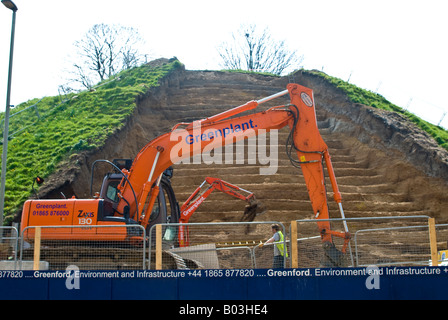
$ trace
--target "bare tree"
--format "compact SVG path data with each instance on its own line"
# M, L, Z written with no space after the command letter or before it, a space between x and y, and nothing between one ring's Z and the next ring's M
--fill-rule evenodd
M137 65L142 62L143 56L139 52L139 47L143 41L137 30L131 27L126 27L118 25L96 24L90 29L81 40L75 42L76 52L75 63L73 63L73 68L72 73L74 76L73 80L85 88L91 88L94 83L104 80L124 69L130 68Z
M253 24L248 26L242 26L238 32L232 34L232 41L222 43L218 48L218 52L222 60L222 67L228 69L239 70L237 69L259 72L265 72L280 75L289 69L298 69L300 64L303 60L303 56L299 56L297 51L289 51L284 41L277 41L272 38L267 28L260 32L257 29Z

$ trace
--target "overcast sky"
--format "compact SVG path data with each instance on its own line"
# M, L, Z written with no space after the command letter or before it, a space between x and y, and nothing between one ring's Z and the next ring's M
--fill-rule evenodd
M273 37L279 40L286 40L287 45L304 55L303 68L308 69L318 69L364 88L381 94L391 101L429 121L437 124L448 109L447 95L448 87L448 45L447 41L448 25L448 0L413 1L389 0L366 1L362 0L255 1L247 0L208 1L190 0L153 1L149 0L120 1L116 0L45 0L13 0L17 7L16 27L11 104L16 105L31 99L58 94L58 86L64 83L64 70L70 67L68 58L74 48L73 43L81 38L96 23L117 24L137 28L145 41L147 53L153 58L176 56L189 70L220 69L216 47L225 40L243 24L256 24L261 27L268 27ZM0 5L0 111L5 111L7 80L12 11ZM448 113L441 124L448 129Z

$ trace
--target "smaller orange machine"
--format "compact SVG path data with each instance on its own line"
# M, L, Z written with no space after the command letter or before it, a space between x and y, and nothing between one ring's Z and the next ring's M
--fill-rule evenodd
M192 194L184 203L181 208L179 223L186 224L188 223L191 216L215 189L234 197L248 202L250 207L254 207L255 211L257 205L254 194L237 186L220 179L219 178L207 177L204 181ZM188 226L186 227L180 226L178 234L179 242L179 247L189 246L189 239ZM209 185L201 194L200 192L205 183Z

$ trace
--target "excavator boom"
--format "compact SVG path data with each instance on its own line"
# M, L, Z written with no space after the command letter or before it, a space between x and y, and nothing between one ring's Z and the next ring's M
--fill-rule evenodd
M346 237L346 232L340 233L330 232L329 215L323 163L325 162L331 183L335 199L343 215L340 195L327 145L323 140L318 129L316 116L313 90L297 84L289 84L286 90L257 101L251 101L245 104L214 116L190 123L182 123L175 126L172 131L156 138L145 146L136 157L128 175L129 184L126 180L122 189L122 195L129 201L134 218L139 217L142 225L146 225L151 206L147 207L146 212L142 211L143 205L149 196L149 204L157 195L157 181L164 170L175 163L210 150L275 129L280 129L288 125L291 130L288 140L287 151L293 165L302 169L313 210L313 214L317 221L324 242L331 242L332 235ZM258 105L289 93L290 101L288 105L277 106L261 112L235 117L246 111L256 109ZM130 184L137 193L139 213L133 201ZM147 164L153 164L148 174ZM127 203L121 202L122 208Z

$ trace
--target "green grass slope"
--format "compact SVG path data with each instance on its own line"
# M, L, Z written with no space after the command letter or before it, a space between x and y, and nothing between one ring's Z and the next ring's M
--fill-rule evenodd
M75 94L71 94L62 101L60 97L45 97L40 100L34 99L22 104L11 110L10 127L6 181L4 225L10 223L14 215L30 196L32 191L31 186L34 178L38 175L44 178L53 173L58 163L69 158L74 153L99 147L105 142L108 137L123 126L136 107L136 98L147 92L150 87L157 86L160 80L173 70L182 66L178 60L172 59L166 64L156 67L146 64L120 73L113 78L100 83L94 91L86 91ZM3 124L4 114L0 118ZM34 105L37 107L27 108Z

